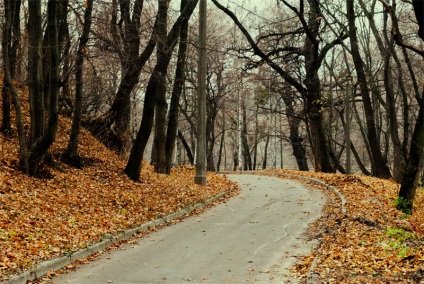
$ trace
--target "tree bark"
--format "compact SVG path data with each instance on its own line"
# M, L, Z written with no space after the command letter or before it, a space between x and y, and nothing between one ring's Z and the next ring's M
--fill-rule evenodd
M135 0L133 5L127 0L113 0L113 6L111 24L112 29L111 31L115 46L121 61L122 71L122 75L120 83L112 104L109 110L103 115L95 119L88 121L84 121L84 125L108 147L115 150L119 153L124 153L129 148L131 116L131 92L139 81L140 74L143 67L155 49L156 43L156 38L157 20L155 24L149 40L144 50L140 54L140 22L144 0ZM118 31L116 27L121 26L117 21L118 6L118 2L122 20L125 24L125 29Z
M166 136L165 149L165 157L166 173L170 174L172 166L172 157L174 156L176 136L178 129L179 106L180 98L182 93L185 80L185 70L186 62L188 31L188 26L189 18L183 20L181 25L179 46L178 51L178 56L175 76L173 89L171 97L170 107L168 117L168 123ZM186 6L187 0L181 0L181 10Z
M10 0L4 0L4 19L2 43L4 70L5 74L7 68L12 80L15 78L15 66L17 59L17 53L20 43L20 13L21 1L19 0L14 1ZM2 95L2 122L0 127L0 131L8 137L11 133L11 98L10 100L12 94L10 89L6 87L7 83L4 76ZM8 57L7 61L10 66L6 66L6 53Z
M225 132L226 134L225 127L225 121L224 119L222 130L220 143L218 155L218 159L216 169L219 173L220 170L222 158L223 148L224 150L225 138Z
M194 163L194 157L190 148L190 147L184 137L181 131L179 129L178 132L178 137L182 143L184 148L186 151L186 153L191 165L195 164Z
M266 169L267 165L267 158L268 154L267 156L268 148L270 139L270 135L269 132L266 138L266 141L264 150L264 154L262 166L262 169Z
M418 185L420 170L423 166L422 164L424 159L424 91L423 91L419 112L412 137L406 168L404 172L398 197L399 199L396 207L406 213L412 213L413 209L413 202L415 197L416 189Z
M243 125L242 130L242 141L243 149L244 161L245 165L244 166L244 170L252 170L252 164L249 146L248 141L247 125L247 121L246 108L244 100L243 99L242 106L242 121Z
M38 171L38 167L44 156L55 139L58 123L58 101L59 79L59 71L60 65L58 38L57 4L57 1L53 0L49 0L47 5L47 29L49 53L50 57L49 62L49 66L42 66L49 70L48 83L49 88L48 92L49 100L49 104L48 121L46 129L32 144L30 148L28 162L30 175L36 175ZM41 14L41 3L37 3L36 8L39 9L36 14ZM41 103L44 101L38 98L36 103ZM41 22L40 24L40 36L41 34ZM36 25L32 21L31 24Z
M353 0L346 0L350 40L353 60L357 75L362 98L365 112L367 129L367 138L370 144L371 158L375 167L375 176L382 178L390 178L391 176L390 171L382 154L380 148L378 141L374 116L371 100L370 98L368 84L359 50L356 32L355 19Z
M157 47L157 59L158 72L153 75L157 77L156 98L155 131L154 140L155 155L154 164L154 170L158 173L166 173L166 160L165 151L166 131L166 116L167 112L166 91L166 84L167 86L166 77L167 71L170 59L172 53L166 52L172 47L167 45L166 41L167 37L167 32L168 0L159 0L158 21L158 29L157 36L158 40Z
M133 180L138 181L139 179L145 147L150 136L153 125L154 115L157 100L158 90L166 91L166 89L158 89L159 82L165 80L159 80L159 76L166 76L167 68L168 67L172 52L176 44L176 41L178 37L182 21L191 15L199 0L188 0L187 4L179 17L171 29L166 40L166 45L167 49L166 54L158 54L157 63L150 78L146 89L144 105L141 123L133 145L131 149L130 156L125 169L125 173ZM164 140L159 142L164 143Z
M18 93L13 83L10 67L14 64L9 63L11 56L9 56L10 49L8 48L3 50L4 66L4 89L9 90L12 96L12 100L15 110L16 116L15 120L17 128L19 145L19 167L24 173L28 174L28 151L25 132L25 129L23 121L23 115L20 98L19 99Z
M29 88L31 120L30 143L31 144L41 137L44 131L45 120L44 115L44 99L42 79L41 54L42 29L41 24L42 24L41 7L41 0L28 0L29 15L28 20L28 84Z
M79 42L76 61L75 65L76 70L75 97L75 105L72 125L70 137L68 143L67 148L63 154L62 158L68 163L77 167L81 168L82 164L81 159L78 153L78 148L79 136L81 125L82 102L83 94L83 70L84 58L87 51L86 43L88 42L91 25L93 2L95 0L87 0L86 8L84 18L84 25L82 33Z
M305 45L304 49L306 76L304 81L307 90L306 101L306 112L312 140L311 144L314 154L315 170L321 172L334 172L335 170L331 162L329 145L325 132L323 124L322 107L321 86L318 72L321 66L321 62L319 54L319 30L321 13L319 7L319 1L313 0L309 0L309 12L307 29L309 30L308 34L305 38Z

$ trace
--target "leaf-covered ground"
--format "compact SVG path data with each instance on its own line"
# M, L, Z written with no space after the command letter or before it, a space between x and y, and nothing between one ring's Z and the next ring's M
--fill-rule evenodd
M194 170L190 167L181 167L173 170L171 176L155 174L150 165L144 162L141 174L141 183L136 183L129 180L123 172L126 161L107 149L83 129L80 140L80 155L85 159L86 165L83 169L77 169L60 164L64 171L52 170L50 179L39 179L28 177L17 169L18 151L16 130L9 139L0 133L0 282L10 276L31 268L38 262L71 253L125 229L131 228L205 200L231 188L236 191L237 187L222 176L208 173L208 185L204 187L194 184ZM67 144L71 123L69 119L61 118L57 139L52 148L51 153L58 161Z
M321 244L317 251L307 256L303 257L293 270L294 275L304 279L308 272L310 277L307 283L424 283L424 188L418 189L415 201L414 215L406 215L395 209L394 204L400 186L392 181L363 176L289 171L278 170L267 173L283 177L287 174L301 175L318 179L337 188L346 199L346 215L341 215L341 203L339 197L327 188L329 200L325 210L325 216L311 227L311 236L321 238Z
M0 133L0 281L12 275L31 268L38 262L68 254L127 228L134 227L208 198L236 186L221 176L208 173L208 187L203 187L193 184L193 168L185 167L175 169L170 176L155 174L147 163L143 165L140 184L130 181L122 172L126 161L107 149L83 129L80 141L80 153L86 162L85 168L81 170L60 164L64 171L52 170L52 179L35 179L22 174L17 168L18 152L16 130L10 139ZM390 181L368 177L277 170L264 173L283 177L287 174L302 175L319 179L336 187L346 197L346 215L341 215L340 200L331 190L324 189L329 195L324 217L311 226L310 237L321 239L320 247L312 254L302 257L292 273L304 282L306 275L310 276L308 283L417 283L424 282L424 189L417 190L414 215L408 216L396 210L393 205L400 185ZM51 152L56 161L65 148L69 136L71 121L62 117L57 137ZM30 124L27 116L25 123Z

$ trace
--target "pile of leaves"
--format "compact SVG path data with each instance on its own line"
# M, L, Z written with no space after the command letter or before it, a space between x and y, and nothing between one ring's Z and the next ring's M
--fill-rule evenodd
M50 151L58 165L58 170L50 170L51 178L45 179L32 178L18 170L18 145L16 129L12 130L12 135L8 138L0 133L0 282L10 276L29 269L39 262L68 254L126 229L134 227L210 198L215 195L230 189L236 191L237 187L223 176L208 173L208 186L201 186L194 184L194 169L190 167L181 167L174 169L170 175L156 174L148 163L143 163L140 183L134 183L123 172L126 161L105 147L83 129L80 137L79 152L85 163L85 167L81 169L72 168L60 162L60 155L64 152L70 132L71 120L61 116L56 140ZM27 126L30 118L25 117Z
M341 215L341 199L331 190L324 187L329 197L329 201L326 207L324 217L312 226L311 233L314 238L321 237L320 247L310 255L304 257L293 269L293 273L300 278L309 277L308 283L327 283L424 283L424 275L424 188L418 188L416 196L413 215L407 215L395 209L395 204L400 185L392 181L363 176L277 170L270 173L284 178L288 174L313 178L323 181L329 185L334 186L346 199L346 215Z

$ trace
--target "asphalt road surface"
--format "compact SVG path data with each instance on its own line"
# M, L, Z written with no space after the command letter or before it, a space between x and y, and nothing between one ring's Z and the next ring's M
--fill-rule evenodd
M295 181L254 175L232 175L228 178L237 182L241 188L240 194L226 202L208 210L201 215L188 218L182 222L159 230L139 240L138 244L126 244L116 251L103 255L95 261L80 267L75 271L53 279L53 283L76 283L80 284L115 283L265 283L297 283L297 280L292 278L288 270L296 261L296 256L309 254L314 244L302 237L310 223L320 217L325 198L319 190L309 188Z

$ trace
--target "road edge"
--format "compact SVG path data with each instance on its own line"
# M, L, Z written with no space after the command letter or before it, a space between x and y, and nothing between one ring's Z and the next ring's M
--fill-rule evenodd
M3 282L5 284L25 284L29 281L32 281L40 278L46 276L49 272L61 269L81 259L85 258L114 244L128 239L140 232L147 231L151 228L167 223L175 219L183 216L197 209L200 209L215 202L217 200L225 196L233 191L235 187L231 186L231 188L197 204L188 206L183 209L163 217L124 231L115 236L103 240L93 245L88 245L87 248L81 249L73 253L69 256L64 256L41 262L35 265L33 269L11 277Z
M298 179L305 181L313 182L314 183L321 186L325 186L326 188L331 190L336 193L339 198L341 201L341 213L346 216L346 199L343 195L337 188L326 183L320 180L308 177L285 173L279 173L279 176L282 177L286 176L286 177ZM318 261L318 257L315 256L309 269L307 273L306 274L306 284L311 283L315 283L314 278L314 270L316 266Z

